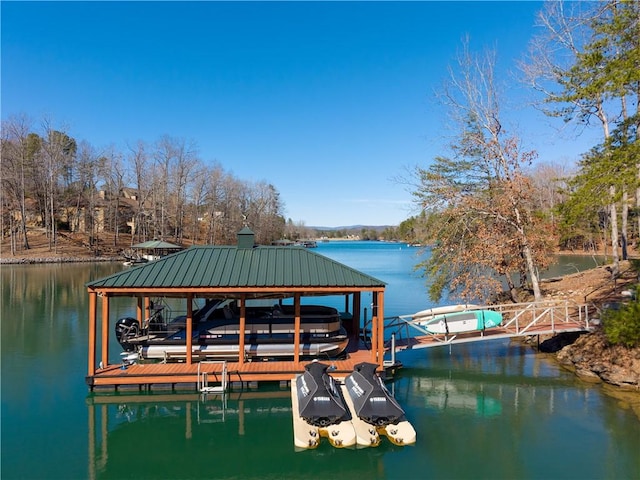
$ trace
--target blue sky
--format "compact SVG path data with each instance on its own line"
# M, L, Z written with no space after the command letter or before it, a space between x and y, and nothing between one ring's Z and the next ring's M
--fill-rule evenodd
M444 111L435 103L434 91L441 85L465 35L469 35L472 49L496 48L499 71L506 82L533 33L534 15L542 7L540 2L12 2L2 1L1 119L25 113L37 122L47 117L78 140L86 140L98 149L141 141L154 142L164 135L196 141L203 162L218 162L241 180L271 182L281 194L287 218L313 226L396 225L416 212L411 201L410 187L395 180L416 164L425 166L437 155L447 155ZM515 117L528 147L539 151L541 161L571 163L594 142L558 136L548 118L521 110ZM510 91L516 99L520 94L514 87Z

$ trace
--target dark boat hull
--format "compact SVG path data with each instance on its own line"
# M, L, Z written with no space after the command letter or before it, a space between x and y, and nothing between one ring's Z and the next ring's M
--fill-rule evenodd
M397 423L405 419L405 413L387 389L382 380L375 372L377 365L364 362L355 366L355 371L346 377L345 384L354 405L356 415L366 422L379 427Z
M297 392L299 415L308 423L322 428L349 418L348 410L345 404L340 391L332 377L327 373L328 365L318 362L313 362L305 366L305 372L297 379Z

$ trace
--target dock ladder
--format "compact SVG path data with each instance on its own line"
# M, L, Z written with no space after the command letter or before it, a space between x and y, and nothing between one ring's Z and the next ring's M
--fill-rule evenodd
M213 360L211 361L202 361L198 363L198 389L201 394L216 394L225 393L227 389L227 362L224 360ZM204 371L204 365L208 364L222 365L221 373L219 375L219 380L220 384L216 385L209 385L209 372ZM219 374L213 374L217 377Z

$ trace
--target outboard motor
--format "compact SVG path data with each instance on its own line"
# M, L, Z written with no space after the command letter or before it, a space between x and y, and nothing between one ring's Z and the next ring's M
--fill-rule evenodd
M116 338L125 351L131 351L135 350L135 346L129 343L129 340L138 336L140 331L140 325L137 319L130 317L125 317L118 319L115 325L115 332Z
M381 427L391 424L396 424L404 419L405 412L403 410L385 386L382 380L375 372L378 365L364 362L356 365L353 373L346 377L345 382L348 391L354 404L355 410L358 417L370 424Z
M323 427L339 422L347 416L347 411L340 391L337 387L334 380L327 372L328 365L316 362L305 365L305 372L297 380L297 391L300 416L311 425Z

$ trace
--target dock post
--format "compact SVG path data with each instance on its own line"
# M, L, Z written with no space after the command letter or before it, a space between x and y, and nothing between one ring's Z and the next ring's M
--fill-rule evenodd
M391 359L392 365L396 365L396 342L395 331L391 336Z

